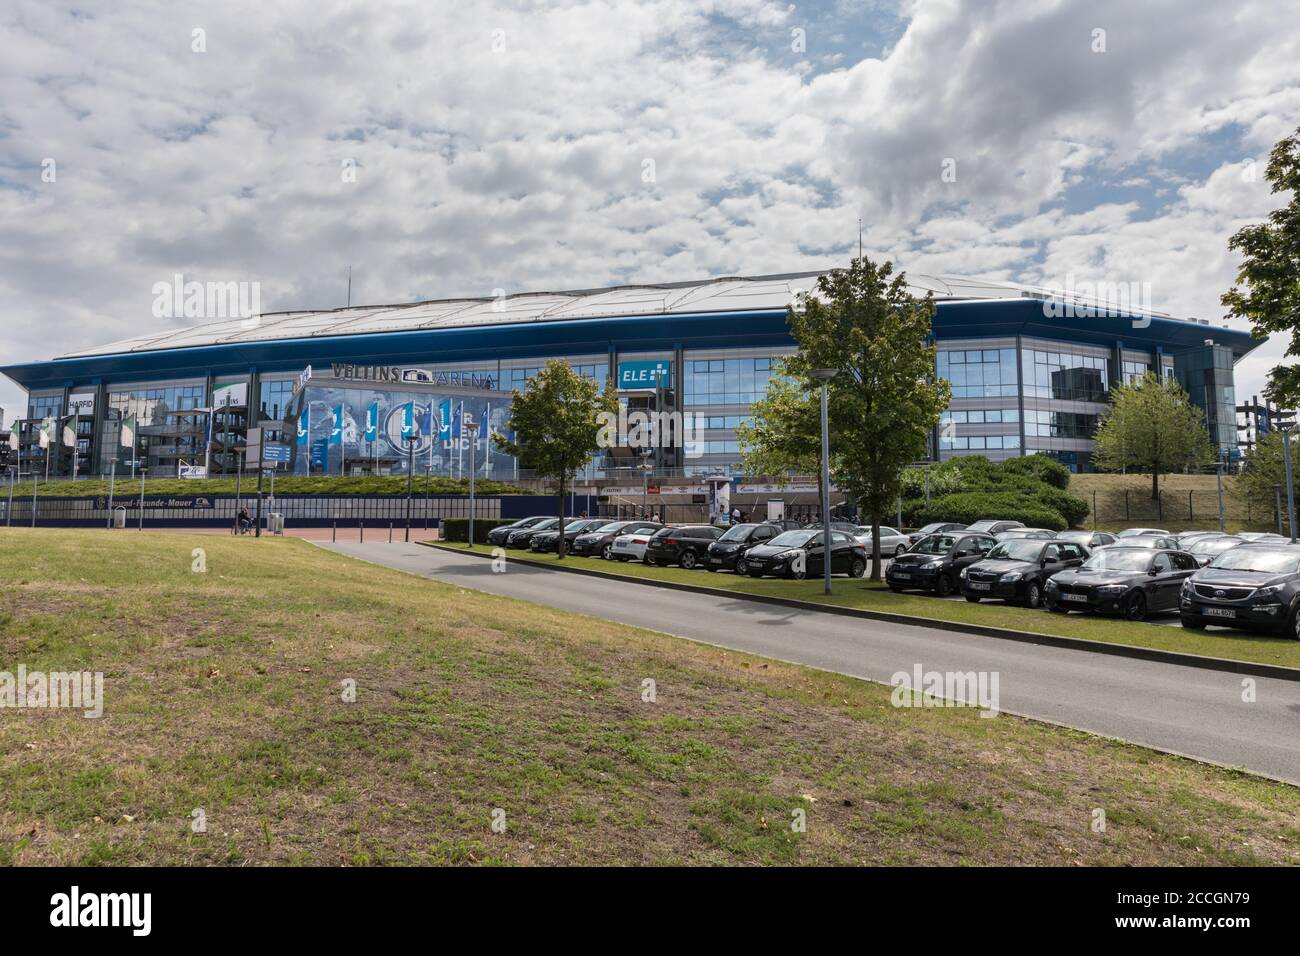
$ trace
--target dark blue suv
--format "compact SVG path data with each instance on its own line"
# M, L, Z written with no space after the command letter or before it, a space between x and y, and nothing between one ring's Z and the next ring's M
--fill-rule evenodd
M1182 626L1196 630L1212 625L1272 631L1300 640L1300 546L1271 544L1267 545L1242 545L1223 552L1185 581L1180 594L1180 613Z

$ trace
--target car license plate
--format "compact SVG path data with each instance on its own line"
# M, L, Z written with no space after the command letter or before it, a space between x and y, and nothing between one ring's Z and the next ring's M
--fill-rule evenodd
M711 557L708 561L712 564L721 564L722 562L720 558L716 557Z
M1211 616L1223 618L1236 618L1236 613L1235 609L1229 608L1223 608L1205 607L1202 612L1207 616Z
M907 572L896 571L893 575L893 577L903 580L910 580L911 574Z
M977 590L986 591L991 589L991 584L984 582L968 582L969 586L972 590Z
M1083 594L1064 593L1060 595L1062 600L1078 602L1087 602L1087 596Z

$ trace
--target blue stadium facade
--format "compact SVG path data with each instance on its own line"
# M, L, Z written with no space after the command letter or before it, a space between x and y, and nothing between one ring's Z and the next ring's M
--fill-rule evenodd
M118 442L123 417L136 417L139 459L155 475L175 475L181 465L204 465L214 474L238 471L251 427L290 449L286 468L295 473L404 473L461 475L470 467L469 432L458 432L465 417L505 432L512 389L520 389L547 359L559 358L602 383L613 377L628 407L693 412L703 430L692 449L660 449L653 463L659 476L737 473L736 427L766 388L772 360L795 349L786 324L786 307L815 285L815 273L277 314L176 328L43 361L0 368L29 393L27 413L17 422L23 473L46 467L37 429L43 424L75 429L77 473L104 474L133 455ZM931 444L935 458L978 453L995 459L1046 451L1075 470L1090 470L1093 431L1112 387L1149 371L1176 378L1205 412L1216 444L1235 451L1237 443L1233 365L1261 342L1197 320L1118 310L1090 315L1041 290L980 280L910 276L915 291L935 294L937 374L952 382L954 400ZM475 449L478 475L502 479L519 476L517 462L494 449L481 431ZM632 473L636 459L616 448L586 476L597 479ZM51 474L72 474L74 451L55 442L49 449Z

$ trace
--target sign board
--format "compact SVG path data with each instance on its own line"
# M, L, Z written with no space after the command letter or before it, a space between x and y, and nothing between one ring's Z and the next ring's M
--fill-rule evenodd
M93 416L95 411L95 393L91 392L75 393L69 396L67 415Z
M245 466L250 467L258 467L261 460L263 429L259 427L249 427L246 432L245 453Z
M291 459L291 449L287 445L280 443L265 443L262 447L262 456L261 460L265 463L288 463Z
M785 519L785 504L784 499L776 498L767 500L767 520L772 521L779 521Z
M660 383L666 388L672 387L672 362L668 360L653 360L649 361L627 361L618 363L618 383L617 387L619 391L654 391Z
M312 365L307 365L305 369L299 375L292 392L292 398L296 398L306 386L312 377Z
M207 477L207 470L206 466L198 465L178 465L178 477L182 479L203 479Z
M814 483L792 483L783 487L776 484L764 483L744 483L737 486L737 495L807 494L818 494L818 486Z
M248 403L248 385L245 381L220 385L214 385L212 392L212 404L214 409L245 407Z

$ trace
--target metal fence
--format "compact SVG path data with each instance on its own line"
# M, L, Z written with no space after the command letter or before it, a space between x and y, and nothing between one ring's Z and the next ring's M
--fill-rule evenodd
M1087 499L1091 508L1090 522L1097 524L1127 523L1131 525L1156 524L1198 524L1208 528L1218 528L1219 499L1216 491L1163 491L1154 500L1148 492L1135 490L1118 490L1106 492L1093 492ZM1286 503L1284 498L1280 514L1275 500L1258 500L1238 497L1225 490L1223 500L1225 520L1234 524L1244 525L1246 530L1274 531L1287 524Z
M324 527L332 524L353 525L363 522L406 521L407 496L360 496L280 495L262 498L262 514L282 513L287 524L303 527ZM108 526L112 512L123 508L128 526L136 526L142 517L140 497L115 497L110 510L107 496L72 497L54 496L13 498L11 509L8 498L0 498L0 525L33 525L33 509L37 526ZM202 527L232 525L241 507L256 513L256 496L145 496L143 500L143 523L151 527ZM412 523L435 527L443 518L469 517L468 496L415 496L410 501ZM503 496L482 496L475 499L475 518L503 518ZM507 499L507 513L527 508L526 502ZM532 502L533 496L517 496Z

